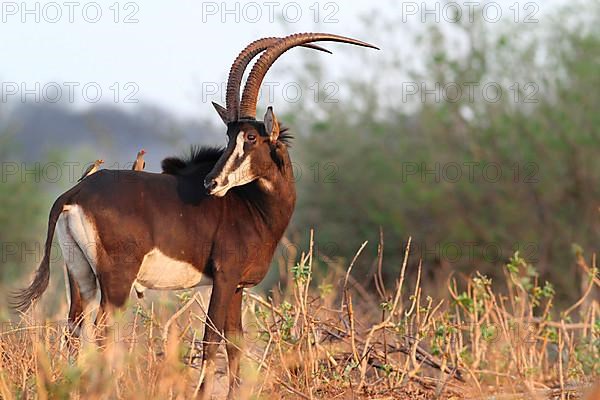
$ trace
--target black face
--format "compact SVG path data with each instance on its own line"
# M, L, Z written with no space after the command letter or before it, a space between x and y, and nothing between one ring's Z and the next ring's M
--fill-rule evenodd
M225 151L205 180L205 186L209 194L221 197L225 195L229 189L249 183L264 176L269 168L273 168L274 164L271 155L271 139L266 133L264 123L256 121L240 121L228 124L228 143Z

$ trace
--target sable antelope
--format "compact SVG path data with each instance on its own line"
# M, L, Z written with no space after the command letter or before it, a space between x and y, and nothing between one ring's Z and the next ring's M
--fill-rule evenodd
M163 174L117 170L103 170L89 177L59 197L51 208L44 257L30 286L14 295L13 306L23 312L42 295L48 284L50 251L55 227L66 263L71 304L68 318L73 332L77 333L84 315L95 308L94 300L99 297L97 321L110 314L111 309L124 306L133 285L153 289L180 289L212 284L208 316L216 330L205 328L203 358L205 377L201 387L201 398L208 398L212 391L217 347L224 331L229 365L229 397L234 398L239 382L240 347L242 338L241 307L243 288L256 285L264 278L277 245L287 226L294 208L296 196L291 163L286 147L291 136L279 124L270 106L261 122L255 119L259 88L268 69L285 52L293 47L319 41L332 41L376 48L368 43L332 34L304 33L277 39L271 38L255 42L242 51L231 66L226 95L226 108L214 104L227 128L228 145L223 149L195 148L187 159L167 158L162 162ZM240 101L239 88L245 67L260 51L264 51L251 70Z
M132 167L132 170L137 171L142 171L145 169L145 165L144 156L147 152L143 149L141 149L137 154L137 155Z
M104 160L100 159L94 162L94 163L87 167L78 181L79 182L81 181L88 176L93 174L99 170L100 165L104 163Z

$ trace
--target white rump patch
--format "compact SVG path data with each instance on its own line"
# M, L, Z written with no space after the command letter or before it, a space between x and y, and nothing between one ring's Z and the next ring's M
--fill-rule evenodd
M98 296L96 274L97 258L96 260L97 232L93 223L86 215L83 209L77 205L65 206L57 221L56 228L59 244L61 248L63 257L68 270L77 283L82 296L84 300L88 300L90 296Z
M171 258L162 253L159 249L155 248L145 255L134 285L135 290L143 293L143 289L174 290L190 288L198 286L212 285L212 279L202 273L191 264Z
M78 257L72 254L75 243L83 253L91 268L96 272L97 262L97 247L99 244L99 236L93 220L87 216L82 207L78 205L65 205L61 214L57 222L57 232L63 255L68 265L72 257Z
M97 230L92 219L88 217L82 207L78 205L65 205L56 225L56 232L68 272L77 284L83 303L85 316L91 316L100 303L101 294L96 274L97 264L97 248L99 244ZM65 279L67 287L70 281ZM71 300L69 291L68 299Z

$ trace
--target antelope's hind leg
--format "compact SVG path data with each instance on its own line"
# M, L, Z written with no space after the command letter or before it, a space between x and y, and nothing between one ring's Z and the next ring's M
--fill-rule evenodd
M99 263L102 267L98 274L98 280L101 294L100 301L100 306L96 321L97 326L104 337L114 328L114 335L128 335L124 329L119 329L118 324L125 321L113 318L116 311L124 308L130 296L131 290L134 284L141 261L137 256L123 252L113 253L109 256L105 249L100 246L97 250ZM119 337L115 336L112 339L120 342L129 338L125 336Z
M134 285L138 271L142 262L141 258L124 250L116 253L108 254L103 247L98 247L98 256L99 262L102 266L102 271L98 274L98 278L102 294L101 299L101 312L109 315L113 313L115 309L119 309L124 307L129 299L132 288L138 288ZM122 247L127 250L127 245Z
M70 298L70 307L68 319L70 335L74 338L80 338L86 341L94 341L93 332L89 327L91 325L92 315L98 307L99 303L99 291L97 286L96 277L85 258L81 258L83 254L79 249L79 254L73 260L67 262L67 274Z
M93 340L92 331L88 330L86 326L91 319L91 315L99 305L99 290L95 273L86 256L81 248L71 233L68 222L63 213L57 223L57 230L59 241L66 267L66 274L69 287L70 306L69 317L69 327L70 335L76 338L81 336L83 330L84 335L83 340Z
M67 292L69 305L68 324L68 332L65 337L66 343L70 351L75 351L75 345L74 341L78 338L83 318L83 305L79 288L77 284L70 273L69 273L67 265L65 263L65 283L67 286Z

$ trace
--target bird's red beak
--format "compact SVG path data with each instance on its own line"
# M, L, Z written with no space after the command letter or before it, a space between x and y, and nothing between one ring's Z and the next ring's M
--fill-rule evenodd
M145 153L147 152L143 149L141 149L140 153L143 155L147 154Z

